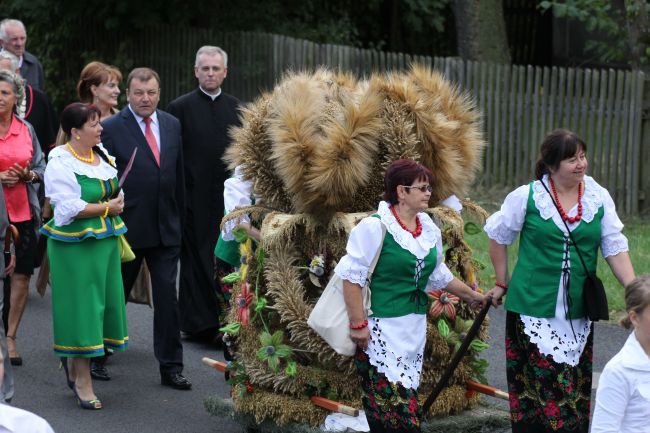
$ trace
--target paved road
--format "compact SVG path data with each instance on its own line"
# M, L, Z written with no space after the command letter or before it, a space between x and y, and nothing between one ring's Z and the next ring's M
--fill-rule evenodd
M223 378L200 363L203 355L223 360L221 353L209 347L185 341L185 373L193 382L193 391L178 391L160 386L157 364L152 351L152 310L145 306L129 304L127 309L129 322L130 346L126 352L113 356L108 363L114 379L108 382L96 382L96 392L106 407L97 412L83 410L77 407L71 391L66 387L63 372L58 369L58 360L51 351L51 320L49 291L43 299L32 289L18 339L20 350L25 362L23 366L14 369L17 387L13 405L35 412L49 421L57 433L91 432L96 433L233 433L241 431L233 420L213 418L204 410L203 401L206 396L215 395L228 396L228 390ZM505 315L501 309L491 312L491 347L485 352L490 364L488 378L492 385L505 390L506 382L504 366L503 337ZM594 371L601 371L608 359L620 349L628 333L620 327L598 324L596 330ZM505 408L506 402L485 397Z

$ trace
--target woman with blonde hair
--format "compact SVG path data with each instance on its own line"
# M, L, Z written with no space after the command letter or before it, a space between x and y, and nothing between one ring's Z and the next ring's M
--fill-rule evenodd
M16 348L17 331L26 305L30 278L36 265L38 228L40 227L40 207L37 193L45 168L45 163L38 139L32 126L17 115L17 108L24 97L23 81L18 75L6 70L0 70L0 179L3 189L10 222L17 228L21 240L16 251L16 267L11 279L10 302L6 329L9 355L12 365L17 366L22 365L23 361Z
M592 433L618 432L627 433L647 431L647 424L650 419L650 273L637 278L628 285L625 290L626 315L620 322L627 329L633 329L622 349L608 362L600 377L596 398L595 412L592 424Z

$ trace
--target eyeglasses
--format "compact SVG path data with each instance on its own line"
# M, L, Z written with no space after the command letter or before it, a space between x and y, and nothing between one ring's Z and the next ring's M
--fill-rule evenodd
M417 189L423 193L428 192L432 192L432 186L428 184L424 185L418 186L403 186L404 188L411 189Z

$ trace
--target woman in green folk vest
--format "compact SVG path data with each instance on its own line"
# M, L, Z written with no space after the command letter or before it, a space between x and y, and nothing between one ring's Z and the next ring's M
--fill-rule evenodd
M67 385L73 390L80 406L85 409L101 409L102 405L93 390L89 364L90 358L104 356L104 346L123 351L128 343L124 293L122 284L118 236L126 232L126 227L119 216L124 206L123 194L111 199L117 189L117 171L111 158L100 144L100 111L96 106L73 102L61 114L61 128L71 139L66 145L56 147L51 151L45 174L45 193L52 203L55 215L40 231L47 236L51 272L54 343L54 352L61 357L67 375L67 357L73 358Z
M627 238L621 233L623 225L618 217L610 194L587 174L586 144L573 132L558 128L546 136L542 144L535 174L536 180L513 191L506 198L500 210L487 219L485 229L490 239L490 254L495 270L496 284L487 295L492 295L496 304L507 291L505 307L507 311L505 340L512 432L587 432L589 427L592 368L593 324L586 318L582 296L585 272L567 233L563 220L567 223L590 272L595 270L599 248L618 280L625 285L634 279L634 272L629 258ZM510 281L508 277L507 248L519 234L520 239L518 260Z
M453 276L443 261L441 232L424 210L428 208L431 194L432 172L425 167L412 160L396 160L388 167L385 177L384 201L380 202L377 214L364 219L351 231L344 256L334 270L344 281L344 294L350 322L350 337L358 346L355 362L362 384L364 410L372 432L420 432L421 409L417 397L426 335L427 291L444 289L475 305L483 302L484 297ZM371 291L372 314L367 318L362 304L361 289L365 283L369 267L381 245L381 252L372 276ZM382 224L386 228L382 245Z

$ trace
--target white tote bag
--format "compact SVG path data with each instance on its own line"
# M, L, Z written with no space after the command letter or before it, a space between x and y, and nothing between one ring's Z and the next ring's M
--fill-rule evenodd
M353 356L356 350L356 344L350 339L350 323L343 294L343 280L333 271L331 278L319 299L311 312L307 322L309 326L325 340L338 354L346 356ZM382 240L370 266L366 282L362 290L363 307L366 312L366 317L373 313L370 308L371 304L370 282L383 245L386 229L382 222Z

